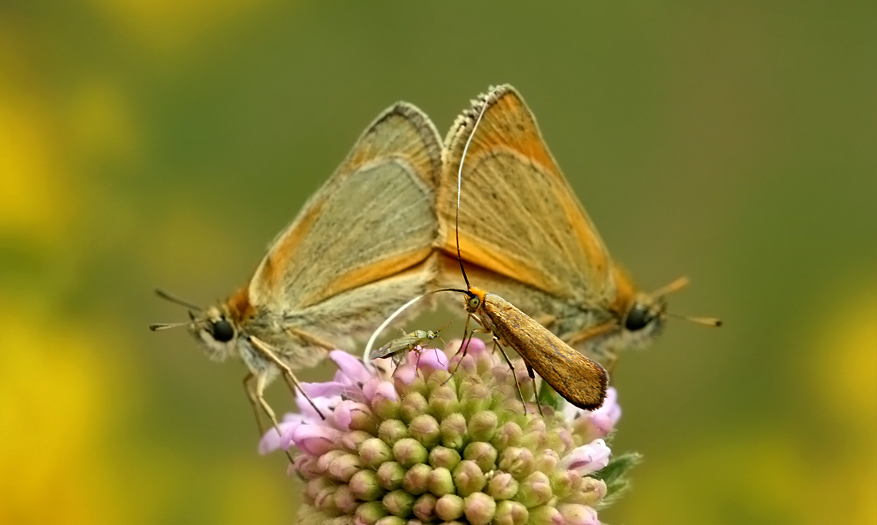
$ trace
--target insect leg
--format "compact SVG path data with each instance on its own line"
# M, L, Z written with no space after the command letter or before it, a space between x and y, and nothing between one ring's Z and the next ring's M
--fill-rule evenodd
M248 398L251 404L256 421L258 431L261 436L265 434L265 430L260 415L259 416L260 405L253 386L251 383L256 377L254 373L250 372L243 378L243 385Z
M525 364L533 387L534 396L540 415L544 417L544 416L536 387L535 378L535 373L533 368L525 360Z
M322 419L325 419L325 417L313 401L304 390L301 384L289 366L282 362L270 348L267 344L251 335L247 340L268 359L276 366L280 369L282 375L287 383L293 391L298 390L308 401Z
M265 434L262 426L257 407L258 405L262 409L272 422L275 429L278 435L282 435L275 414L273 410L264 398L263 394L265 386L265 375L258 376L251 372L244 379L244 386L253 407L254 413L261 434ZM285 453L290 463L293 463L293 458L287 449Z
M526 402L523 395L522 391L515 372L515 367L500 343L499 338L495 335L493 336L494 342L495 347L499 349L500 352L503 356L510 368L513 376L518 393L523 405L526 414ZM541 406L540 408L540 415L541 413Z
M462 350L463 354L462 356L447 379L442 384L442 385L446 384L455 374L463 358L467 355L469 342L470 342L474 334L474 329L471 333L469 330L469 323L473 316L469 315L464 328L464 336L460 348L450 358L451 362Z

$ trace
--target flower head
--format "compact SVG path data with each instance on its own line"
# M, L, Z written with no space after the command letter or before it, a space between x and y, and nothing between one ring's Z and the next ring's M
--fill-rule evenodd
M471 341L465 358L456 352L461 342L452 343L445 351L428 348L409 353L394 373L379 369L371 373L357 358L337 350L329 356L340 368L331 382L304 384L307 392L327 418L322 420L301 394L296 400L302 414L287 415L279 425L280 435L272 428L259 444L261 453L280 448L298 451L289 470L305 480L304 503L298 514L300 523L354 523L358 524L453 521L476 524L497 523L598 524L597 511L618 486L619 470L610 464L611 452L605 441L620 416L614 388L601 409L590 413L570 406L558 411L544 405L540 416L524 362L516 361L514 371L477 339ZM521 403L515 377L528 404Z

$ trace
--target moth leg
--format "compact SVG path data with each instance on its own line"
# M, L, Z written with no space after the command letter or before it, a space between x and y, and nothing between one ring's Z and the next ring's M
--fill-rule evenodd
M466 324L464 328L464 336L463 341L460 347L450 359L451 361L462 351L463 355L462 356L447 379L442 384L442 385L446 384L455 374L460 365L460 364L467 354L469 345L476 331L483 333L490 333L489 331L483 328L482 329L469 331L469 321L473 318L470 314L467 318Z
M301 384L289 366L282 362L271 349L267 344L254 337L250 336L248 340L262 355L271 361L276 366L280 369L282 375L290 388L294 391L297 389L307 400L321 418L325 420L325 417L303 388Z
M536 404L540 414L540 416L544 416L536 387L535 373L532 367L525 360L525 363L529 376L531 379L531 383L533 387L534 397Z
M462 350L463 354L457 362L457 366L454 367L454 370L442 384L443 385L449 381L457 373L457 369L460 368L460 364L469 352L469 345L472 341L472 337L475 337L475 332L489 334L490 332L482 328L477 330L472 330L460 346L460 348L455 354L450 357L452 361Z
M265 387L265 375L259 376L251 372L244 379L244 386L251 402L259 429L263 436L264 432L258 412L258 406L262 409L272 422L274 428L278 435L282 435L276 416L273 410L264 398L263 394ZM288 460L292 463L293 459L288 450L284 450Z
M494 334L494 344L496 349L497 347L511 369L513 378L515 382L516 388L523 406L525 414L527 412L526 403L519 383L515 371L515 367L500 343L499 339ZM541 405L539 409L541 415ZM537 407L538 405L538 399L537 401ZM529 364L528 367L529 370Z

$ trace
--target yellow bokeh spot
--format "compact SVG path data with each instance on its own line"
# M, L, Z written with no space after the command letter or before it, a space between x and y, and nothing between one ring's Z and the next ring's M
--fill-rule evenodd
M113 522L118 509L107 503L116 499L118 486L106 469L107 428L115 413L107 385L114 368L97 350L103 342L84 332L78 327L55 319L47 312L19 304L15 310L0 313L0 366L3 376L0 386L0 433L3 437L3 445L0 449L0 495L0 523L82 523Z
M877 422L877 298L877 282L859 278L852 287L854 292L824 303L838 305L832 312L820 316L822 320L817 325L819 333L813 337L807 371L816 395L816 408L828 419L831 430L826 438L834 449L831 462L826 468L838 486L845 488L836 495L850 514L845 523L877 523Z
M139 145L130 113L130 106L119 88L107 79L95 78L88 78L77 89L71 101L69 121L70 127L69 135L74 144L72 150L82 155L99 159L128 159Z
M133 2L125 0L93 0L97 7L106 12L149 48L162 53L191 51L201 39L228 23L236 21L240 17L261 5L264 0L161 0Z
M66 198L66 181L52 143L51 123L32 101L14 96L6 96L0 91L0 175L0 234L25 236L31 239L51 239L64 230L64 218L70 215L69 203Z
M812 366L810 372L813 382L817 386L820 399L824 400L823 408L842 412L845 419L854 419L864 417L877 418L877 283L857 287L861 292L830 302L839 306L819 323L820 333L813 338L814 344L809 362Z

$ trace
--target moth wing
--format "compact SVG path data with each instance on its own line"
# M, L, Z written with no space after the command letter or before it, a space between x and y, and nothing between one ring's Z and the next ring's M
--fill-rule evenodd
M496 294L487 293L483 308L491 320L492 328L500 338L517 352L527 363L534 370L562 396L574 405L587 410L592 410L601 406L606 395L609 378L603 367L587 358L564 343L547 329Z
M249 286L250 301L256 306L270 305L272 310L293 313L309 310L303 328L330 320L343 323L328 330L343 332L348 322L368 309L392 310L420 291L433 277L434 265L427 264L438 230L435 206L435 191L441 167L441 142L437 131L427 116L415 106L400 102L387 109L366 129L340 167L307 202L298 216L275 240L257 270ZM370 302L362 293L365 286L372 295ZM389 294L383 297L373 296L383 291ZM377 286L386 281L388 286Z
M442 225L443 251L456 258L455 221L458 171L465 147L482 107L487 106L466 153L463 169L459 213L460 250L466 265L477 265L504 278L568 301L588 304L609 295L611 260L600 237L545 144L534 117L516 90L508 85L493 89L459 117L446 139L446 155L438 197L438 210Z

